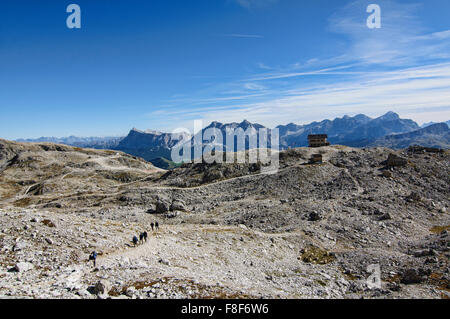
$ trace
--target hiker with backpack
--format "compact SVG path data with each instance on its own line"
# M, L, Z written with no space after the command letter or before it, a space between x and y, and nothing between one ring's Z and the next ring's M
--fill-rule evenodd
M133 236L132 242L133 240L134 247L136 247L138 243L138 239L137 236Z
M154 223L153 222L150 224L151 226L152 231L154 231Z
M96 267L96 263L97 253L98 252L94 251L90 254L89 259L90 262L92 259L93 263L93 266Z
M147 240L148 234L145 230L143 234L144 238L144 241L147 242Z
M155 228L157 232L159 229L159 224L156 220L155 224Z
M144 233L140 233L139 238L139 243L142 244L143 244L144 237Z

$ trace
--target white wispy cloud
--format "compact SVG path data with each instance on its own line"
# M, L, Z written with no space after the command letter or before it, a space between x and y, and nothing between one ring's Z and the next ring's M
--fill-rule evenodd
M382 9L382 29L368 29L365 22L367 5L374 1L358 0L349 4L330 18L330 32L338 33L345 36L347 49L326 57L316 57L305 62L289 63L284 69L270 67L262 62L258 63L259 73L220 86L214 94L213 88L209 93L215 97L178 101L172 101L174 110L172 114L174 122L182 123L186 119L202 119L206 122L216 120L224 122L239 121L246 119L272 127L282 123L296 122L300 124L319 119L362 113L372 116L377 116L391 110L420 122L450 120L450 36L450 30L431 31L423 26L417 13L421 5L400 3L389 0L376 0ZM197 105L191 109L181 108L177 109L177 105Z
M245 89L253 91L259 91L264 90L267 88L264 86L259 84L253 83L245 83L244 85Z
M273 68L265 64L260 62L261 63L257 63L258 68L266 70L272 70Z
M185 110L181 110L176 114L181 118L185 117L194 118L203 118L205 122L216 120L224 122L231 121L240 121L244 118L270 126L290 122L303 123L327 117L331 117L361 113L376 116L392 110L408 116L421 122L432 120L427 114L431 112L435 116L438 111L441 119L450 119L450 63L386 72L376 72L369 74L364 74L339 84L333 83L297 88L280 92L278 97L260 102L241 103L232 105Z
M443 58L443 52L450 52L450 42L443 43L442 40L450 36L449 31L436 32L428 35L427 30L422 24L418 13L423 5L415 3L402 3L390 0L378 0L377 4L381 6L381 16L382 24L380 29L370 29L366 26L363 13L369 4L374 2L369 0L357 0L347 5L330 18L330 31L342 34L350 39L350 44L347 54L350 59L366 63L387 66L412 65L435 58Z
M339 66L328 68L315 70L304 72L293 72L273 73L269 73L250 78L251 81L259 81L272 80L289 78L305 76L318 75L329 74L333 74L331 73L337 74L336 71L350 68L355 65L342 65L344 66Z

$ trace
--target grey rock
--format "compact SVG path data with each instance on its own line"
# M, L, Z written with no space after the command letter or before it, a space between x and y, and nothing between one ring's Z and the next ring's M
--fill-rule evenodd
M414 257L421 257L434 256L438 253L432 249L427 249L429 250L423 250L417 251L413 253Z
M180 214L180 212L178 211L171 211L173 212L169 212L164 215L166 218L170 218L169 219L178 217Z
M160 260L159 258L159 263L164 264L162 265L170 266L170 262L166 260L161 258Z
M407 285L412 284L417 284L422 282L423 280L422 276L419 275L418 271L417 271L414 269L406 269L402 274L401 281L402 283Z
M388 213L386 213L381 216L379 218L380 221L383 221L392 219L390 214Z
M170 203L167 201L163 200L159 200L156 204L155 213L159 214L163 214L170 211Z
M171 205L170 210L175 211L186 211L186 205L184 201L178 199L178 200L173 201Z
M318 221L322 219L321 215L319 213L315 212L311 212L308 217L308 220L311 221Z
M26 262L19 262L14 266L14 270L18 272L25 272L30 270L34 268L34 265L32 263Z
M138 292L137 291L135 287L128 287L125 293L126 296L132 298L136 296Z
M13 247L13 251L16 252L24 249L28 247L28 244L26 242L22 241L18 241Z
M391 153L391 155L390 153L386 162L387 167L401 167L406 166L408 162L406 159L399 156L395 154Z
M107 294L110 290L111 289L111 285L107 280L101 279L103 280L98 281L95 285L89 288L88 289L91 294L98 295L103 295Z

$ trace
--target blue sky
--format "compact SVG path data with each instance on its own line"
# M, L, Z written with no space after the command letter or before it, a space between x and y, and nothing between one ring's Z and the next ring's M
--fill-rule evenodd
M2 0L0 6L0 137L10 139L46 136L105 136L126 134L132 127L170 131L179 127L192 127L194 119L202 119L205 125L214 120L224 122L248 120L271 127L292 122L300 124L322 119L362 113L375 117L391 110L420 122L450 120L450 0L403 1L365 0L351 1L319 0L310 1L288 0L151 0L101 0L41 1ZM67 29L66 24L66 6L76 2L81 8L81 29ZM366 7L371 3L381 5L382 29L368 29Z

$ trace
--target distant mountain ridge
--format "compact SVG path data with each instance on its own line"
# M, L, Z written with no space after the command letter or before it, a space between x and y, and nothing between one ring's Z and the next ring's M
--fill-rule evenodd
M288 129L283 126L276 127L282 132L288 131L289 134L280 134L281 144L284 147L303 147L308 145L308 135L313 134L328 134L329 141L333 144L339 144L351 146L350 144L354 144L362 140L370 140L387 135L392 134L409 132L421 128L414 121L406 119L401 119L395 112L389 112L384 115L374 119L362 114L357 115L353 117L345 116L342 118L337 118L332 121L326 120L296 127L297 131L292 131L293 125Z
M227 130L235 131L237 129L242 129L242 132L247 133L251 136L255 137L257 142L257 146L260 147L259 142L259 129L267 129L266 127L257 123L252 123L244 119L241 123L234 122L230 123L222 123L215 121L208 126L203 129L195 135L192 139L192 145L195 146L199 140L203 147L207 145L219 144L219 141L215 141L212 137L207 136L207 132L220 132L223 139L220 144L224 145L226 142L227 134ZM238 142L234 143L233 149L226 150L226 147L223 147L222 151L230 151L235 152L249 149L249 138L247 138L244 145L238 145ZM267 130L268 134L268 144L263 145L265 146L270 145L271 130L269 129Z
M71 136L67 137L60 138L52 137L42 137L35 139L17 139L16 142L22 142L39 143L46 142L58 144L63 144L71 146L86 148L103 149L110 149L116 147L119 143L124 137L82 137Z
M333 144L338 144L355 147L382 146L394 148L401 148L416 144L424 146L448 148L450 144L449 130L449 124L442 123L428 125L422 128L415 122L409 119L401 119L399 115L393 112L389 112L377 118L371 118L361 113L352 117L346 116L332 120L325 120L304 125L299 125L292 123L285 125L280 125L276 127L279 131L281 149L304 147L308 145L308 134L327 134L329 141ZM160 132L151 130L142 131L134 128L124 137L98 137L80 138L72 136L65 138L56 138L22 139L16 141L23 142L49 142L87 148L120 150L124 152L167 167L173 167L164 160L171 159L171 153L174 147L180 143L190 142L193 150L196 145L203 148L207 145L214 145L218 149L226 150L224 146L226 142L226 130L239 128L250 133L257 139L259 148L259 130L265 126L245 120L240 123L222 123L215 121L193 136L183 133L177 134ZM223 141L216 141L211 137L205 137L204 132L218 131L222 133ZM233 151L238 151L249 148L249 136L244 146L239 146L235 143ZM271 130L268 129L268 142L270 142Z
M437 124L439 123L436 122L427 122L429 123L424 123L421 127L421 128L425 128L432 125ZM440 123L444 123L448 125L446 126L449 126L450 128L450 120L446 122L440 122Z
M171 151L174 146L183 141L187 141L188 135L184 133L176 134L168 133L164 133L156 131L141 131L136 129L132 129L127 136L120 141L113 149L119 150L132 155L141 157L149 161L159 158L171 159Z
M365 147L376 147L380 146L398 149L406 148L415 144L428 147L447 149L450 149L450 128L444 123L437 123L415 131L407 133L385 136L364 144Z

